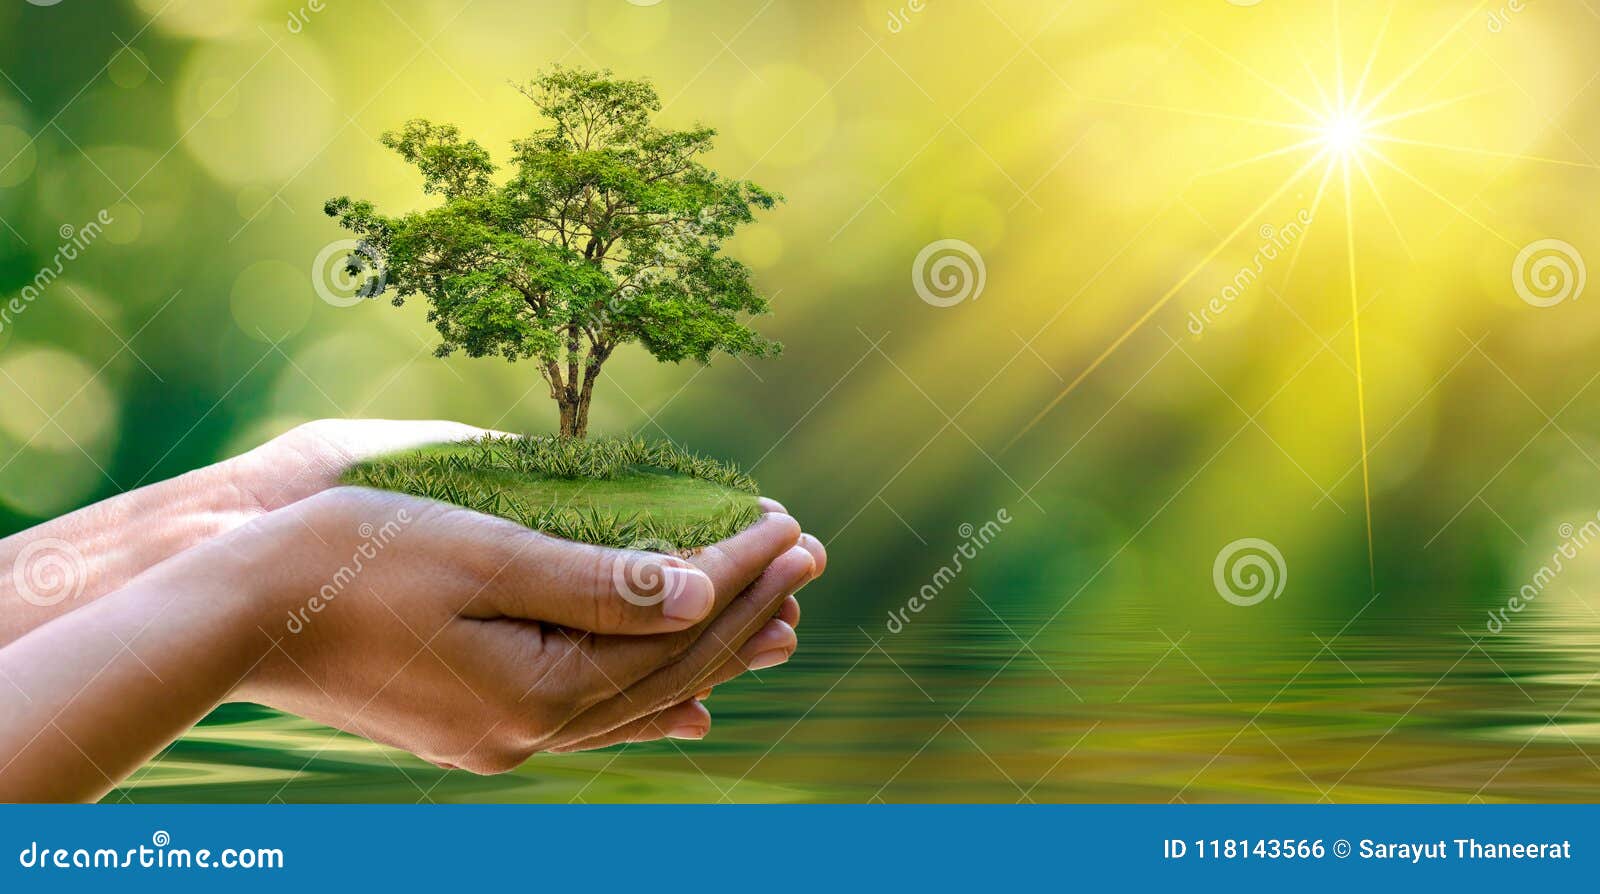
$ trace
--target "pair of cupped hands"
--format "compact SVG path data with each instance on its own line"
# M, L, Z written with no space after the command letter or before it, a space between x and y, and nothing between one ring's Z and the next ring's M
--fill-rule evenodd
M826 552L779 504L764 499L762 519L743 532L686 558L589 546L549 537L506 520L416 497L338 484L352 462L408 447L483 436L485 431L456 423L328 420L307 424L233 459L105 501L0 541L0 626L0 800L64 800L96 797L113 787L221 702L261 703L412 752L441 766L488 774L513 769L536 752L584 750L656 738L703 738L712 720L701 700L720 682L787 661L796 647L800 607L793 594L824 571Z

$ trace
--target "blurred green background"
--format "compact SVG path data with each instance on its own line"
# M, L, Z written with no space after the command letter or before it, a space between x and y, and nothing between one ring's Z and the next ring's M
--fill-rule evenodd
M1600 257L1599 17L1585 3L981 2L508 2L67 1L0 6L0 298L15 296L103 211L111 221L0 333L0 515L4 532L228 456L305 420L328 416L438 417L539 432L555 423L535 370L490 359L435 359L422 305L347 304L324 248L343 237L320 206L339 193L405 208L424 202L415 174L375 139L412 116L455 123L498 155L534 125L531 105L507 86L559 61L653 80L669 123L720 128L714 167L785 193L789 202L730 244L776 301L758 328L787 345L781 359L672 367L620 351L594 402L596 432L643 432L741 463L830 547L830 574L806 591L801 653L790 666L718 690L712 738L532 762L512 777L477 779L249 707L227 708L112 795L112 800L1537 800L1599 797L1599 550L1584 552L1600 500L1595 302L1582 259ZM1492 632L1488 613L1537 580L1536 598ZM1264 566L1237 566L1237 542L1265 540ZM1264 567L1271 594L1225 599Z

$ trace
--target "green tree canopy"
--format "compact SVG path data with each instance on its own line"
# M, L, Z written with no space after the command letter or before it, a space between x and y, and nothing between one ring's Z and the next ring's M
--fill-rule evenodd
M437 206L396 216L379 213L371 202L339 197L326 202L325 212L360 239L348 269L368 277L362 294L390 294L396 306L417 293L425 296L441 340L436 352L535 361L560 411L560 433L574 438L586 435L592 391L605 363L622 343L637 342L660 361L710 360L713 354L768 355L782 348L745 325L747 315L766 313L769 301L752 286L749 268L722 253L722 244L759 209L770 209L782 198L749 181L725 178L698 161L712 146L715 130L702 127L674 132L652 123L661 101L650 83L558 66L518 88L541 112L542 126L514 144L504 178L486 150L454 127L416 118L381 140L422 174L424 193L441 197Z

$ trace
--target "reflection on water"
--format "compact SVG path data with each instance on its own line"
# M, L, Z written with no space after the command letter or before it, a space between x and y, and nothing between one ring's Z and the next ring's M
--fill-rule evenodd
M1183 631L1157 617L1081 618L1065 613L1024 649L1046 617L979 617L954 625L927 618L898 636L887 636L880 620L806 619L800 655L788 666L720 688L708 703L716 720L711 737L700 743L651 743L574 756L537 757L513 774L488 778L439 770L405 754L250 705L225 708L138 773L111 801L489 801L494 802L751 801L1401 801L1600 800L1600 710L1600 618L1580 605L1566 613L1546 604L1489 635L1479 615L1425 621L1332 621L1294 631Z

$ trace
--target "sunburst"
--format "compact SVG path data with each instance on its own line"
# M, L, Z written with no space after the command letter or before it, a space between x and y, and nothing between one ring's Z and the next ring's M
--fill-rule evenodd
M1382 212L1408 256L1415 257L1368 162L1414 186L1513 248L1516 244L1390 156L1384 146L1399 146L1543 164L1596 169L1594 164L1399 136L1392 127L1491 92L1485 90L1397 109L1396 91L1426 68L1438 54L1490 5L1487 0L1478 3L1381 88L1369 91L1369 81L1388 34L1398 0L1392 0L1371 40L1365 64L1352 84L1346 77L1339 4L1333 4L1333 77L1320 77L1306 64L1315 97L1307 98L1266 76L1196 32L1191 35L1293 108L1295 119L1277 120L1196 109L1085 97L1089 101L1288 131L1296 136L1291 141L1201 174L1205 176L1300 154L1306 160L1249 213L1070 381L1005 446L1011 447L1037 425L1258 220L1262 214L1308 175L1321 169L1310 213L1313 221L1331 185L1342 194L1345 266L1348 278L1369 581L1376 592L1376 564L1366 400L1366 379L1362 362L1355 198L1358 182ZM1307 238L1297 244L1287 270L1290 277Z

